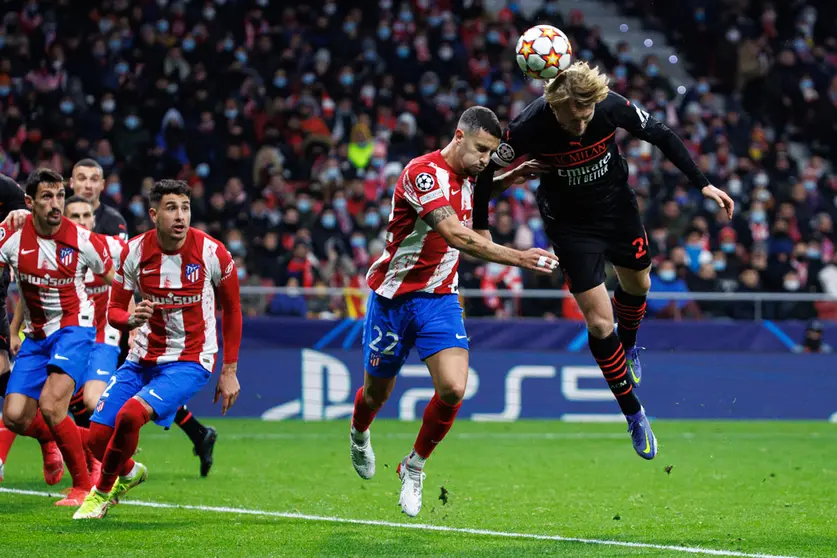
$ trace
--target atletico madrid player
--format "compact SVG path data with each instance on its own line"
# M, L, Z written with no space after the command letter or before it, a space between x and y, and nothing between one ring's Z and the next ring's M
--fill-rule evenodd
M215 364L218 347L215 313L216 295L222 307L222 331L224 342L224 364L216 387L215 400L222 398L223 414L234 404L240 389L236 374L242 323L238 277L231 255L221 243L191 226L190 190L184 181L162 180L155 184L150 194L150 217L156 228L130 240L123 254L121 267L114 279L107 320L115 328L126 331L139 328L130 354L106 388L91 419L90 448L102 464L102 475L74 515L74 519L94 519L104 517L110 505L147 478L147 467L131 459L137 447L140 428L151 420L166 428L172 424L178 408L184 404L208 382ZM128 305L136 291L143 299L130 314Z
M401 482L400 504L403 512L410 516L418 515L422 502L423 469L425 462L450 429L461 405L468 376L468 342L458 298L458 265L460 251L488 261L520 267L549 274L558 264L552 254L538 249L519 251L496 244L470 229L473 198L472 179L487 166L491 154L500 143L501 127L495 114L487 108L478 106L467 109L459 120L454 138L445 148L414 159L406 166L398 182L393 198L393 208L387 227L387 245L383 254L369 269L367 281L371 289L363 332L365 375L364 386L356 393L350 440L353 466L363 479L371 478L375 472L375 458L370 441L369 426L394 387L396 376L414 346L428 367L436 391L424 413L422 425L412 450L397 467ZM517 179L512 175L500 179Z

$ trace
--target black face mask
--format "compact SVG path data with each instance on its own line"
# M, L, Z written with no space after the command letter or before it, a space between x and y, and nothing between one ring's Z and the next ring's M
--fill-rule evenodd
M816 338L806 337L805 342L805 347L812 352L819 352L820 348L821 348L822 342L821 338Z

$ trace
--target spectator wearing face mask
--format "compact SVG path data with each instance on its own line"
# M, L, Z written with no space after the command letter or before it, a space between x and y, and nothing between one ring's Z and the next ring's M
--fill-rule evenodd
M649 299L647 303L647 309L649 314L657 318L680 319L686 315L693 317L700 317L700 312L694 301L681 299L677 300ZM688 293L689 289L685 281L677 273L674 263L669 260L664 260L651 275L651 290L658 293Z
M815 319L809 321L806 326L803 340L801 344L794 347L794 352L803 353L812 353L829 354L833 352L833 348L823 340L823 333L824 327L821 321Z

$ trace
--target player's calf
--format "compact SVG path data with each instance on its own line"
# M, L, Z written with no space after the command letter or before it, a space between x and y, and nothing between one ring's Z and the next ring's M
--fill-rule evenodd
M356 393L350 432L350 452L352 464L358 475L364 479L371 479L375 473L375 455L371 445L370 425L382 403L375 400L373 396L362 386Z

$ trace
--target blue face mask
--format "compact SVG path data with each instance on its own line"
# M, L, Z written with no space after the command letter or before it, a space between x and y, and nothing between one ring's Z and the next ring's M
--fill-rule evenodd
M238 109L234 108L230 108L232 109L226 109L224 112L225 117L230 120L235 119L238 115Z
M397 48L396 54L397 52L398 57L403 59L408 57L410 53L410 51L409 47L405 45L402 45Z
M477 105L485 105L487 102L487 95L482 93L479 93L475 95L474 100Z
M541 183L540 179L538 178L534 178L528 182L529 189L533 192L537 190Z
M111 99L108 99L103 101L101 105L103 112L108 113L112 113L115 109L115 101Z
M348 21L343 24L343 29L346 34L350 34L357 30L357 26L356 22L352 21Z
M230 251L233 252L240 252L243 248L243 243L241 240L235 239L228 242L228 246Z
M812 191L816 189L817 187L817 182L813 180L807 180L803 182L803 184L807 191Z
M185 38L182 44L183 48L184 51L189 52L193 51L196 47L196 43L194 39L190 38Z
M369 228L377 228L380 224L380 216L376 213L367 213L365 217L365 225Z
M388 220L389 216L391 212L391 208L388 206L381 206L379 209L379 213L382 219L387 220Z
M532 217L527 222L529 227L533 232L543 230L543 222L540 218Z
M384 41L388 40L391 36L391 30L389 27L383 26L378 28L377 34L380 40Z
M106 187L106 191L109 196L114 197L118 196L121 192L121 184L118 182L111 182Z
M285 88L287 85L287 80L288 79L283 76L278 76L274 78L273 83L276 88L281 89Z
M345 198L335 198L332 202L333 207L337 210L342 211L346 209L347 207L347 202Z
M309 212L312 208L312 202L307 199L302 199L297 202L297 208L300 212L305 213Z
M652 77L656 77L659 73L659 69L657 65L653 64L652 64L648 66L647 70L647 74Z
M502 81L495 81L491 87L493 93L497 95L501 95L505 94L507 89L506 84Z
M234 43L232 39L226 39L224 42L223 47L225 51L231 51L234 47Z
M109 19L103 19L99 21L99 28L101 33L105 34L109 32L112 28L113 24L111 20Z
M756 211L751 213L751 220L755 223L764 223L766 220L766 213L763 211Z
M160 33L164 33L168 32L169 28L169 22L166 20L161 20L157 22L157 28Z
M315 74L311 73L307 73L302 76L302 81L304 85L309 85L313 84L316 79L316 78Z
M695 18L696 22L701 23L705 22L706 16L704 10L700 10L695 12Z
M626 64L632 61L632 57L629 53L625 52L618 54L618 60L624 64Z
M124 62L119 63L115 65L115 70L118 74L122 75L126 74L129 70L129 68L128 64Z
M11 91L10 87L8 86L0 86L0 96L5 97L9 95Z
M70 101L62 101L59 106L60 109L62 113L66 114L70 114L74 112L74 107L75 109L74 103Z
M820 260L822 255L820 251L821 250L813 249L808 249L807 254L809 259L814 260Z
M515 199L519 201L524 201L526 196L525 195L525 191L519 188L516 188L513 194Z
M353 75L348 73L345 73L340 75L340 83L345 86L347 86L347 87L352 85L354 81L354 77Z
M120 51L122 48L122 41L119 39L116 39L109 41L108 45L109 45L110 50L116 52Z
M236 59L243 64L247 62L248 58L246 53L243 51L237 51L235 55Z
M421 87L421 92L423 96L429 96L433 95L437 91L437 87L436 84L423 84Z
M114 157L111 155L107 156L99 156L95 157L96 161L100 163L103 167L107 167L113 164L114 162Z
M437 27L442 23L442 19L441 16L433 15L427 17L427 21L430 26L433 27Z
M702 95L708 93L710 89L709 83L701 82L697 85L696 89L698 93Z
M139 201L135 201L130 204L129 208L131 212L134 216L138 218L143 216L145 208L143 202Z
M723 271L726 269L727 265L726 261L720 260L716 260L712 263L716 271Z
M500 33L497 31L492 30L488 33L486 37L487 42L491 43L492 44L497 44L500 42L501 38Z
M814 87L813 81L809 79L805 79L800 82L800 86L803 90Z
M588 49L583 49L580 54L582 60L589 61L593 59L594 55L592 51Z
M205 163L202 163L197 166L196 171L197 175L201 178L205 178L209 175L210 171L209 165Z
M405 11L400 12L399 17L401 20L408 23L413 21L413 13L407 10L403 10Z
M130 130L134 130L138 128L139 124L139 120L137 116L132 115L125 118L125 126Z
M350 243L353 248L361 249L366 247L366 239L361 236L354 236L350 239Z
M667 270L662 270L658 273L658 277L665 282L669 282L674 281L676 277L676 273L674 270L666 269Z
M331 229L335 228L337 220L335 215L331 214L327 214L322 216L321 221L322 226L326 229Z
M239 267L238 269L237 267L237 276L240 281L245 279L247 275L247 272L245 268L243 268Z
M725 242L720 245L721 250L725 253L734 253L736 249L736 244L733 242Z
M382 158L378 157L374 157L373 159L372 157L371 163L374 168L379 169L386 163L386 160Z
M368 62L372 62L376 60L377 58L377 54L375 50L373 49L369 49L365 51L364 52L364 59Z
M621 80L621 79L625 79L627 76L627 68L623 65L619 65L614 68L614 73L617 78Z

